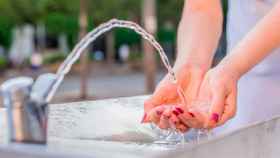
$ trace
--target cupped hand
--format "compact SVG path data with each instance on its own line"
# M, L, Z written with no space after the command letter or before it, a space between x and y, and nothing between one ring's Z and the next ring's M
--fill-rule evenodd
M191 104L191 102L195 100L198 94L200 85L202 81L205 74L206 70L200 66L191 64L184 64L181 66L175 66L174 70L177 78L177 84L172 83L169 75L165 76L165 77L159 84L156 89L154 93L145 103L144 108L145 114L142 122L146 123L147 122L151 122L157 124L160 128L165 129L169 128L170 121L173 122L178 129L183 129L180 131L184 131L189 128L189 124L187 120L193 119L192 114L188 113L187 105ZM178 90L178 85L185 94L184 99L179 95Z
M198 100L205 102L203 103L208 103L208 105L204 105L202 112L199 106L195 106L189 111L194 111L198 114L205 116L203 128L210 129L214 128L223 124L235 116L237 107L236 103L237 97L237 84L238 78L231 72L227 70L221 66L217 66L216 68L212 69L207 72L201 85L198 97Z

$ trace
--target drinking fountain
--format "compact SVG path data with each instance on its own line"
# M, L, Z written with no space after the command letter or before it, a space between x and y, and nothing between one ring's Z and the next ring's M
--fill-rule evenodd
M55 75L51 74L43 74L34 82L32 78L26 77L20 77L11 79L3 83L0 88L1 93L3 97L3 102L4 106L7 110L8 139L8 142L26 143L41 144L45 144L47 139L47 132L48 110L48 104L46 101L46 97L48 92L51 85L55 79Z
M136 23L122 20L113 19L103 24L102 24L89 33L75 46L73 50L59 68L56 74L43 74L37 78L34 82L31 78L25 77L13 78L3 83L0 88L1 93L4 99L4 105L7 109L7 121L9 129L8 131L9 137L8 136L9 142L33 143L46 144L47 137L48 111L48 104L67 73L71 70L72 65L76 62L87 47L98 37L104 33L109 31L114 28L125 28L133 30L140 35L154 46L158 52L167 70L171 80L176 84L176 77L165 53L163 49L153 36L147 32Z
M39 158L94 157L103 158L109 157L122 158L138 158L142 157L153 158L168 158L172 157L177 158L234 158L239 157L254 158L258 157L263 158L274 158L279 157L280 153L279 147L280 145L280 116L276 117L249 125L228 133L215 136L210 139L205 139L198 142L194 141L183 144L159 144L153 143L157 138L153 130L145 125L141 125L139 120L143 112L143 103L147 96L132 97L88 102L71 103L58 105L49 106L49 103L66 75L70 70L72 65L77 61L84 49L100 35L114 28L122 27L134 30L153 45L158 51L172 81L176 84L176 78L173 71L163 50L153 37L139 26L132 22L113 19L108 22L101 25L84 37L76 46L59 68L56 74L47 73L40 76L35 80L28 77L21 77L8 80L3 83L0 87L0 91L3 101L5 110L0 109L0 128L2 132L6 129L8 130L7 135L0 135L0 141L6 136L8 144L0 144L0 157L11 158L21 157L24 158L34 157ZM125 116L121 111L125 111Z

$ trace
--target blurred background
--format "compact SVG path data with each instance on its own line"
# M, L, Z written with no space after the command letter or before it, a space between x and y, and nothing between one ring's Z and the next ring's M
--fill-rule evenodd
M75 45L87 32L92 30L102 23L114 18L133 21L141 25L149 32L153 34L163 47L171 63L173 63L176 56L176 34L177 28L180 18L184 0L0 0L0 83L10 78L18 76L30 76L35 78L42 73L50 72L55 73L57 69L67 56ZM158 55L152 47L133 31L125 29L116 29L98 38L88 49L77 63L73 67L70 73L66 77L54 98L54 102L69 102L87 99L91 100L117 97L141 95L151 93L154 89L157 83L166 73ZM225 30L215 57L214 65L225 55L226 49ZM224 12L226 16L227 8L227 1L223 0Z

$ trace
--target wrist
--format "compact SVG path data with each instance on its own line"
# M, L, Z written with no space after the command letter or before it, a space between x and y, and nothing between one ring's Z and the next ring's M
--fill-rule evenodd
M204 53L209 51L199 48L193 48L192 50L191 46L187 46L183 45L187 48L179 47L178 45L178 55L175 64L175 66L179 65L193 65L197 67L198 66L202 68L207 70L211 68L213 59L214 53Z
M173 69L175 72L180 69L185 68L190 68L199 69L206 72L207 71L211 68L211 62L207 60L196 59L192 58L177 58L177 59L174 65Z
M237 67L233 66L235 65L228 62L224 62L222 61L221 63L217 65L215 69L221 74L224 76L228 76L226 77L231 79L238 80L239 80L242 75L243 74L239 71L238 71Z
M193 70L206 73L211 67L210 65L209 67L209 64L201 62L190 61L186 61L182 62L176 61L174 65L173 69L175 73L179 73L183 70L187 69L189 70Z

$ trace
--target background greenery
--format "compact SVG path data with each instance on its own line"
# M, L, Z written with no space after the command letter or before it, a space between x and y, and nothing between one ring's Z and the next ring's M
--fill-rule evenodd
M78 32L79 0L0 0L0 45L2 45L6 48L9 48L11 41L11 30L14 26L21 25L25 23L29 23L35 25L39 23L45 23L48 35L53 36L57 36L61 33L66 33L70 46L76 43ZM112 18L129 19L141 23L141 0L89 0L89 30L93 29L97 25ZM157 0L157 11L158 25L159 27L157 36L160 41L175 41L176 37L176 28L179 21L184 0ZM140 39L134 32L126 30L118 30L115 32L116 44L117 46L123 43L133 44L140 43ZM173 24L173 30L168 30L164 27L166 22ZM226 5L227 1L223 0L224 4L225 13L227 9Z

